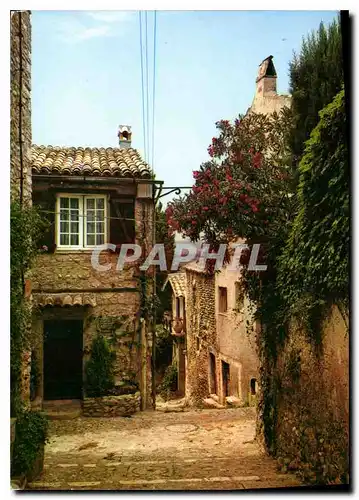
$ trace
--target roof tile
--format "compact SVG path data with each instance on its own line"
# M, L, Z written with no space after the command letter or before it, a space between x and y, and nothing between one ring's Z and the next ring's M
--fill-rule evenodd
M151 171L149 165L144 161L136 150L132 148L125 149L119 148L96 148L41 146L34 145L32 148L31 160L32 158L32 172L35 174L46 174L91 176L95 176L131 178L151 178Z

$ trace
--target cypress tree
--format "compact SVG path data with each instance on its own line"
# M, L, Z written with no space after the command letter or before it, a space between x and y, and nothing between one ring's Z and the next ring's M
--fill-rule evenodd
M343 67L341 25L339 15L327 28L321 23L317 32L313 32L303 39L301 50L299 54L294 54L289 66L290 72L290 92L292 96L292 107L294 114L295 125L291 140L294 165L298 165L305 148L305 141L309 139L311 132L319 122L319 112L330 103L341 89L343 82Z

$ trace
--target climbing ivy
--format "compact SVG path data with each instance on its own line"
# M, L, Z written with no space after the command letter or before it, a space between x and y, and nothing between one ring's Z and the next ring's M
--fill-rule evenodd
M20 410L17 416L15 440L14 445L14 453L11 468L12 477L14 476L31 473L38 457L41 452L41 448L47 440L48 422L46 416L39 412L35 412L26 410Z
M21 377L22 357L24 352L30 347L31 335L31 312L30 303L24 296L25 275L30 268L33 261L38 251L38 241L45 230L47 225L35 207L27 207L21 206L19 202L12 202L10 210L11 217L10 232L11 254L10 262L11 276L11 295L10 299L11 335L11 415L15 417L21 411L23 404L21 398Z

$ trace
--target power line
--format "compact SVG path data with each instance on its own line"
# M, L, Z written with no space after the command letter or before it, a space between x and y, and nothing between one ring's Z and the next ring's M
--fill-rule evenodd
M154 153L155 119L155 107L156 75L156 44L157 22L157 14L155 10L154 13L154 41L153 50L154 54L153 59L153 96L152 119L152 151L151 164L153 171L154 169Z
M150 160L149 155L150 157L150 153L149 138L150 138L149 131L149 89L148 66L148 28L147 11L145 11L145 56L146 78L146 115L147 137L147 162L151 161Z
M145 103L144 82L143 60L143 53L142 32L142 20L141 11L139 11L139 15L140 37L140 47L141 69L141 77L142 99L142 112L143 130L144 150L145 162L147 159L146 136L146 132L145 111Z

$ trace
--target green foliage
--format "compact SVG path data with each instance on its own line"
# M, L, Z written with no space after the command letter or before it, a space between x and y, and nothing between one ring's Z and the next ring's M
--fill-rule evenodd
M344 89L320 112L320 121L306 144L305 153L299 166L300 178L298 193L299 211L292 227L286 248L280 260L279 284L291 314L296 313L291 304L300 305L301 311L306 302L313 309L313 304L320 308L327 304L342 302L348 304L349 288L349 239L350 235L349 190L349 171L346 135L346 122ZM315 322L313 314L311 320Z
M86 394L90 397L99 397L107 395L114 387L114 363L117 355L111 349L106 339L102 335L97 335L93 340L91 350L91 356L89 360L86 364L85 373L86 371Z
M10 260L11 272L11 310L10 308L11 334L11 415L16 417L21 410L22 404L20 390L22 355L25 350L29 348L31 331L30 327L31 321L31 311L29 301L24 298L24 282L26 273L29 269L37 253L37 248L39 239L46 228L46 223L34 207L23 207L17 202L12 202L10 209L11 218L10 231L11 256Z
M292 174L289 161L289 152L286 139L291 128L291 111L285 107L279 114L266 115L252 113L244 117L240 116L232 124L227 120L222 120L216 124L220 136L213 138L209 151L212 160L202 164L198 171L193 172L195 182L191 192L169 204L166 213L168 222L172 229L181 232L193 241L199 241L201 234L216 252L219 243L231 241L235 237L244 237L249 240L261 238L269 245L272 238L277 240L286 226L293 210L292 193L293 193Z
M32 401L35 399L37 390L39 386L40 382L40 373L38 361L35 350L33 350L31 354L31 359L30 380L30 400Z
M48 422L46 416L39 412L27 411L20 411L17 416L16 429L12 465L12 476L26 475L32 472L36 460L41 452L41 449L47 440Z
M319 112L332 101L335 95L340 91L343 79L342 41L340 19L334 21L326 28L322 22L317 32L313 32L303 41L300 53L295 55L290 65L290 90L292 97L292 107L294 112L295 124L291 140L295 164L299 161L303 153L305 141L309 138L311 132L319 120Z
M156 230L155 239L156 243L164 243L167 266L169 270L173 259L174 247L174 236L169 232L165 214L160 203L156 208ZM156 318L157 322L161 322L163 317L164 312L171 309L171 292L170 287L166 287L165 290L162 290L164 284L168 273L157 270L156 279L156 294L158 298L158 305L156 313Z
M168 366L165 372L160 388L160 395L166 400L170 399L171 393L175 393L177 391L178 377L177 368L175 364Z
M155 355L156 371L161 371L168 366L172 359L173 337L170 332L161 325L157 325L156 329L155 350L156 348Z

